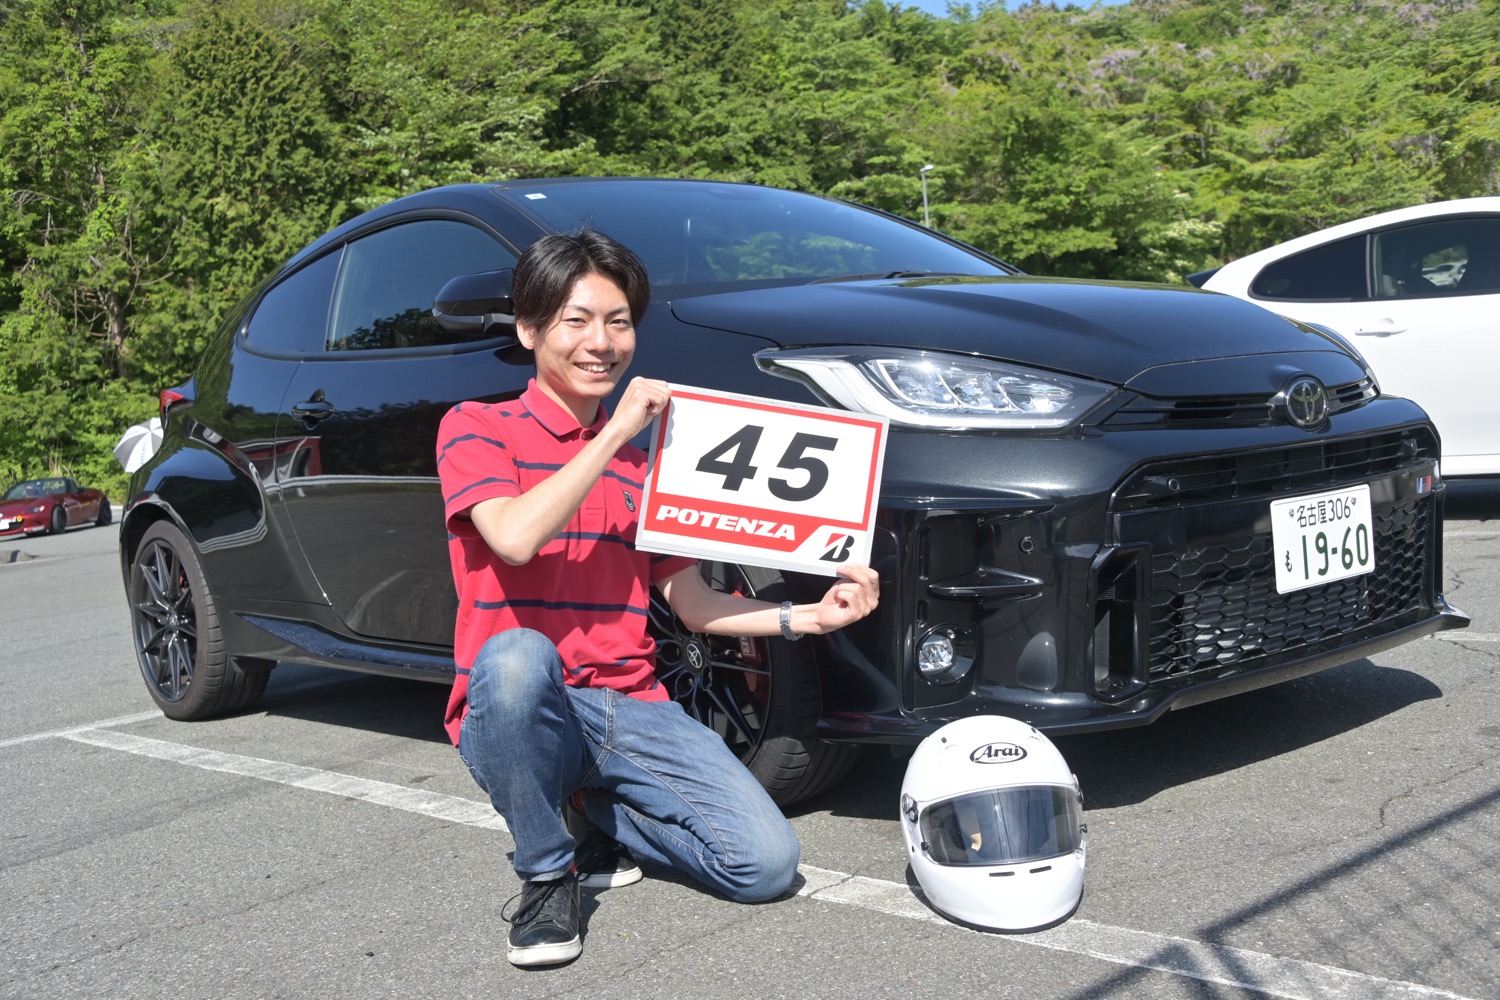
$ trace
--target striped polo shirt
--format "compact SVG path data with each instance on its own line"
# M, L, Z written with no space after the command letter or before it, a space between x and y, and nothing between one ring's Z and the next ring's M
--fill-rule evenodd
M518 400L495 404L461 402L445 415L438 434L437 456L458 605L454 640L457 672L446 715L446 729L456 745L466 710L469 672L480 649L490 637L510 628L526 627L546 635L559 648L567 685L611 688L644 700L668 700L653 673L655 642L646 632L650 586L695 563L691 558L648 555L633 546L648 456L630 443L620 448L564 530L523 566L509 566L490 549L469 518L470 508L486 499L521 495L559 469L602 429L608 418L602 406L594 424L583 428L570 413L538 388L534 378Z

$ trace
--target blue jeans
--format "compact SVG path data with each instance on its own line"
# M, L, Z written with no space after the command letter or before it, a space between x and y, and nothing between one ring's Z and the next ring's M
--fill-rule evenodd
M639 859L672 866L736 901L763 901L784 894L792 885L800 850L796 835L770 797L716 734L690 717L674 702L645 702L608 689L568 687L563 680L563 666L553 642L535 631L518 628L495 635L484 644L470 672L467 715L460 733L459 752L475 778L509 826L515 842L514 869L523 880L556 878L570 870L575 845L561 818L561 804L575 789L584 788L588 818Z

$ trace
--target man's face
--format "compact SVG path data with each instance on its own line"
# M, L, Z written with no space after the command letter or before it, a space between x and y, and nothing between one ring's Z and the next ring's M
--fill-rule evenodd
M634 355L635 331L627 298L622 289L606 276L591 272L576 281L560 311L540 330L521 323L516 327L522 345L534 351L538 386L586 426L596 419L599 403L612 392Z

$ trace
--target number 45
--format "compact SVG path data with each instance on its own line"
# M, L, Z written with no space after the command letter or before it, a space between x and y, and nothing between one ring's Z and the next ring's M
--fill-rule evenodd
M811 499L823 490L829 480L829 468L825 462L806 453L811 450L835 451L838 439L805 433L796 433L777 465L777 469L802 470L808 474L807 482L797 487L785 479L772 478L766 483L771 493L779 499L790 502L799 502ZM765 428L755 425L745 425L701 457L696 466L696 471L724 476L723 489L737 492L745 481L754 479L758 470L751 460Z

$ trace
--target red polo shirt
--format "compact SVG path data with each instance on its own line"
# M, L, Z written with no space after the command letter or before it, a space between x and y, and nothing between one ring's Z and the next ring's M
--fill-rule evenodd
M539 389L533 379L517 401L497 404L461 402L444 417L438 434L437 455L458 604L454 643L457 672L446 715L446 729L456 745L466 708L469 671L482 645L495 633L522 626L545 634L560 650L567 685L611 688L645 700L668 700L653 673L655 642L646 632L650 586L695 563L693 559L641 553L633 546L648 456L630 443L618 451L567 526L525 565L509 566L490 549L469 518L469 510L484 499L520 496L564 465L601 430L608 418L602 407L594 424L583 428L570 413Z

